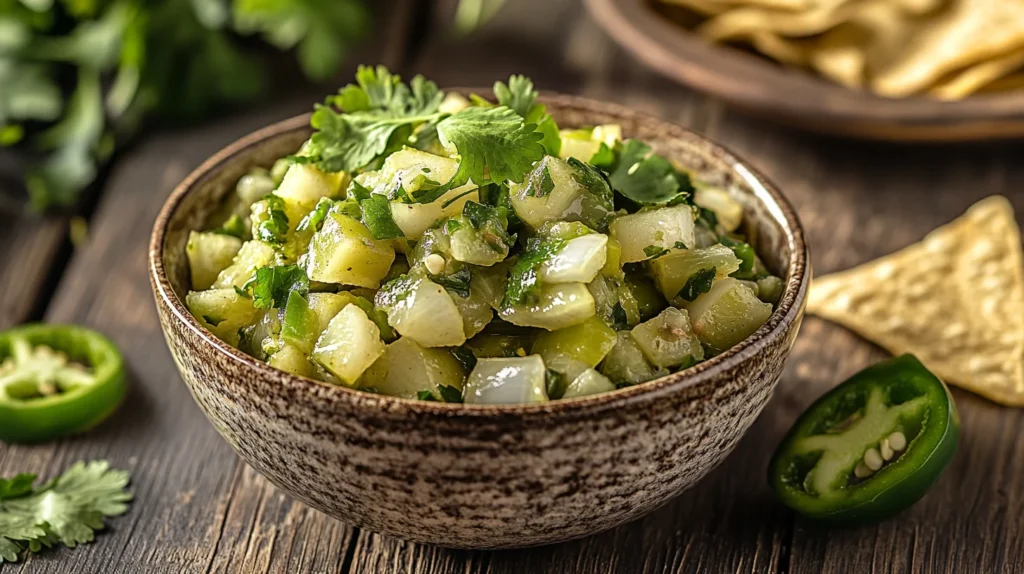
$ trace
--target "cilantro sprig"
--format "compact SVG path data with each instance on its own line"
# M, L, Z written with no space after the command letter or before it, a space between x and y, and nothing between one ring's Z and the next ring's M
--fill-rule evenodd
M75 464L61 476L38 487L33 487L37 477L30 474L21 474L9 479L0 478L0 562L17 562L25 552L38 552L44 548L49 548L59 543L71 548L94 540L96 531L105 527L105 518L125 514L133 495L125 489L129 481L129 472L111 469L105 460Z
M499 106L470 107L450 115L438 111L445 94L433 83L418 75L407 85L383 66L375 68L363 66L357 72L356 83L348 85L316 107L310 123L316 130L308 145L292 160L302 163L312 163L325 172L354 171L362 169L404 145L415 145L413 133L423 125L435 125L439 142L459 155L459 168L450 181L434 183L416 194L406 194L400 199L420 203L428 203L471 181L481 185L491 182L521 182L534 163L542 158L549 148L541 144L550 137L538 129L538 122L554 124L545 110L534 103L536 95L529 80L509 79L516 91L502 91L497 98L507 100ZM557 139L557 125L553 132Z

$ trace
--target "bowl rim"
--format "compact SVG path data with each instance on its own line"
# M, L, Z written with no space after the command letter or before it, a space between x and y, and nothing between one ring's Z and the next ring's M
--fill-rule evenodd
M584 4L600 27L619 45L648 66L666 76L702 92L719 97L744 110L766 114L776 113L787 122L799 121L814 131L839 133L879 139L950 141L1018 137L1024 130L1024 94L1018 92L974 95L959 101L945 101L918 95L901 98L889 98L840 86L820 78L768 62L730 47L708 42L659 13L648 0L585 0ZM873 130L898 124L900 132L886 131L882 138ZM803 95L794 99L794 93Z
M222 341L197 322L171 286L164 264L164 247L170 222L187 196L224 166L266 140L309 128L310 113L283 120L250 133L217 152L189 174L171 193L158 214L150 239L148 257L149 277L158 305L164 305L170 316L220 354L246 369L254 369L259 376L276 378L289 390L333 402L339 401L358 406L388 410L404 410L426 415L465 416L516 416L570 414L586 411L616 409L630 403L651 401L713 381L716 373L729 370L754 357L773 341L783 336L802 314L810 281L810 257L803 228L792 205L772 183L751 166L721 145L693 131L655 116L619 105L582 97L545 92L538 98L540 103L562 105L586 112L617 116L628 120L658 124L664 127L672 138L698 145L716 159L730 166L781 224L789 250L789 272L783 296L766 322L747 338L723 353L678 373L615 391L561 401L496 405L480 405L415 400L372 393L325 383L276 369Z

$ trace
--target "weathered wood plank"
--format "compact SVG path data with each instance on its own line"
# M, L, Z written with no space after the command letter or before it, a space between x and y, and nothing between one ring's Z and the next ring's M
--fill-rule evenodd
M63 216L25 216L10 217L14 223L0 227L0 304L0 328L6 328L21 323L30 318L43 302L40 297L45 296L47 281L54 270L53 265L60 263L62 250L67 246L68 219Z
M312 510L282 494L243 464L209 425L182 382L164 342L153 307L146 255L152 224L167 195L195 166L231 141L264 125L304 112L323 97L324 87L308 88L286 101L197 127L154 134L126 153L114 168L96 210L87 242L76 252L45 315L46 321L80 323L109 334L126 356L131 386L126 403L114 416L92 432L52 444L33 446L0 445L0 476L26 471L52 477L76 460L108 459L113 467L131 470L136 500L127 515L117 519L97 543L71 550L61 549L28 558L17 572L166 572L171 573L238 572L341 572L355 530ZM391 2L373 41L353 56L342 78L349 79L357 62L380 62L397 69L404 55L413 1Z

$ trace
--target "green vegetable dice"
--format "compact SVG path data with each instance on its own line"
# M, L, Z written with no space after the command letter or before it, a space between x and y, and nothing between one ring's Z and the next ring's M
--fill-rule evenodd
M567 283L569 284L542 285L537 294L535 301L528 302L503 308L498 312L502 319L516 325L543 328L549 330L561 329L581 323L596 313L594 299L584 283Z
M721 353L752 334L767 320L773 310L771 304L760 301L755 294L736 279L727 278L716 281L709 292L701 295L693 302L687 305L696 335L712 354Z
M523 183L510 185L511 204L519 218L533 229L539 229L544 223L574 218L579 215L581 198L585 190L573 176L573 168L564 160L548 156L538 163L534 170Z
M349 304L340 311L329 323L328 327L319 337L311 358L346 385L353 385L356 381L385 351L385 345L380 337L380 330L357 305Z
M656 368L649 363L628 331L619 331L616 343L600 367L600 372L617 384L639 384L669 374L668 369Z
M581 361L590 367L596 367L614 347L616 342L616 333L597 316L592 316L579 324L558 330L540 333L535 340L531 349L532 353L540 355L547 363L551 362L549 359L557 355L566 355L577 360Z
M442 386L450 386L460 390L464 387L465 375L460 364L448 350L433 348L424 348L409 338L401 338L387 346L384 352L363 375L359 382L359 386L368 387L382 394L414 399L420 391L430 391L438 401L444 400L438 389Z
M327 217L322 228L314 234L306 260L306 270L310 280L371 288L379 288L381 280L387 275L395 256L394 250L388 242L375 239L365 225L353 218L339 213L331 213Z
M575 378L568 386L562 397L564 399L580 397L608 392L615 390L615 384L607 377L593 369L586 369Z
M734 254L733 250L723 245L717 244L708 248L687 250L676 250L650 261L650 268L659 289L666 299L671 300L675 299L689 279L700 270L715 267L715 277L719 279L727 277L732 273L739 269L740 261Z
M211 287L217 289L236 287L241 288L253 277L259 268L274 265L279 262L277 253L271 245L258 240L251 240L242 244L240 249L229 266L221 271Z
M292 164L286 172L275 194L294 204L305 206L307 210L312 208L321 197L334 198L339 196L348 176L345 172L324 173L311 164ZM298 224L298 219L291 224Z
M703 348L695 335L686 310L669 307L656 317L633 328L631 332L632 338L647 360L656 367L675 367L694 364L704 358Z
M219 273L230 265L242 246L242 240L236 237L209 232L205 233L192 231L189 235L186 251L190 267L192 289L197 290L209 289L215 282Z
M293 345L285 344L267 359L268 364L274 367L293 374L309 378L318 379L316 367L310 361L309 357L300 349Z
M546 390L546 371L544 362L537 354L526 357L483 359L479 359L467 380L464 395L464 402L468 404L516 404L548 401Z
M379 291L375 300L376 305L387 313L389 324L404 337L409 337L424 347L457 346L463 344L466 339L463 320L458 308L449 294L443 287L423 277L409 276L388 283Z
M232 345L237 346L239 342L238 329L254 324L262 314L259 310L252 305L251 299L242 296L232 288L201 291L192 291L186 295L186 305L190 311L202 324L219 338Z
M658 208L616 218L609 226L611 237L618 241L621 249L621 261L627 263L647 260L657 255L663 250L692 248L695 244L693 210L686 204L672 207Z

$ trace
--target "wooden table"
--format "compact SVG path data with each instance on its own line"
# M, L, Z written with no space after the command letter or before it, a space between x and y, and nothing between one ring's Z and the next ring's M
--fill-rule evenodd
M122 348L129 363L132 389L127 403L111 420L84 436L36 447L0 446L0 477L22 471L52 476L77 460L103 459L132 472L136 502L93 545L48 552L0 570L31 573L210 572L610 573L727 572L851 573L858 572L1012 572L1024 566L1024 413L954 390L962 421L963 441L951 468L923 500L901 516L873 527L830 531L798 518L775 502L765 483L765 468L772 449L799 412L830 386L887 354L853 334L815 318L808 318L773 401L727 461L696 487L640 521L583 540L526 551L465 552L414 545L347 526L312 511L276 489L240 461L204 418L178 376L158 327L146 272L146 245L155 215L170 190L208 155L250 130L307 109L325 90L318 90L194 128L155 132L119 157L91 210L89 239L72 248L64 218L18 220L0 229L0 328L36 319L86 324L109 334ZM907 245L988 194L1006 194L1024 214L1024 147L1015 144L915 147L840 141L798 133L743 117L651 73L609 41L573 0L514 0L479 35L459 40L437 25L449 16L414 0L389 1L381 30L352 62L382 62L409 75L419 71L445 85L487 85L514 72L529 75L543 88L620 102L695 129L736 150L776 182L797 207L810 239L817 273L846 268Z

